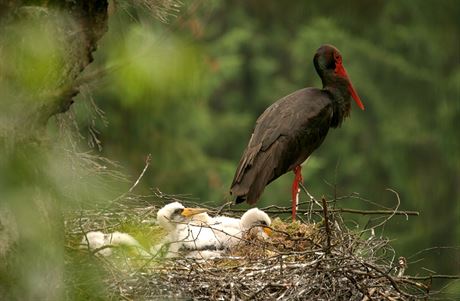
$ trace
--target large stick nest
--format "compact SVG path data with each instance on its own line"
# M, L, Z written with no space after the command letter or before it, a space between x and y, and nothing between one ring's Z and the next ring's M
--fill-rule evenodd
M238 247L218 258L206 259L180 257L174 259L161 257L162 252L154 252L146 258L122 250L109 258L96 257L93 252L79 248L72 243L80 241L84 232L103 229L108 232L116 229L126 231L135 227L140 232L147 233L148 239L134 235L147 248L164 234L159 228L151 224L151 218L161 206L136 202L131 204L121 201L105 211L91 210L75 214L66 221L70 248L76 252L97 258L106 275L107 293L113 297L140 300L176 300L180 299L209 300L285 300L404 300L423 299L430 296L430 286L424 281L404 275L405 258L398 259L387 238L376 236L373 227L368 231L352 231L345 224L340 213L324 211L323 219L316 223L286 222L272 215L273 221L271 226L273 233L269 240L245 237ZM161 196L167 200L176 198ZM223 210L230 215L236 213Z

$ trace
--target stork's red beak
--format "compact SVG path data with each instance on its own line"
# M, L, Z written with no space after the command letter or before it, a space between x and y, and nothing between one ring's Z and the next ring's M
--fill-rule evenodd
M348 76L346 71L341 62L337 62L339 63L336 63L336 68L335 70L336 74L337 74L347 79L348 83L348 89L352 97L355 101L360 109L363 110L365 109L363 104L360 99L360 98L355 90L349 77Z
M354 88L350 79L348 79L349 82L348 89L350 92L353 99L354 99L358 106L361 110L365 110L364 106L360 99L360 98Z

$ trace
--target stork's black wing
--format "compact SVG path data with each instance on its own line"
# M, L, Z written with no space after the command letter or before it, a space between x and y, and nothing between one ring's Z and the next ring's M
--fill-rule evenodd
M233 180L230 191L237 198L237 202L247 201L252 204L258 200L266 185L304 161L323 141L329 129L333 115L332 103L328 93L316 88L305 88L297 91L279 100L270 106L258 119L253 133L240 161Z

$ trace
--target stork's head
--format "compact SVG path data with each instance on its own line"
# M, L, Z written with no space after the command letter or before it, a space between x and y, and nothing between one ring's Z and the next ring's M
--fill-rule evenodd
M348 93L355 101L360 109L364 110L364 106L360 98L355 90L342 62L342 56L338 49L331 45L325 45L321 46L316 52L314 59L314 65L317 72L321 78L323 83L323 87L330 86L337 87L339 82L345 83L346 89Z
M203 213L207 210L203 208L188 208L184 207L180 202L174 202L166 205L158 211L157 216L157 221L159 225L168 231L172 231L176 228L178 224L188 222L191 217L197 214Z

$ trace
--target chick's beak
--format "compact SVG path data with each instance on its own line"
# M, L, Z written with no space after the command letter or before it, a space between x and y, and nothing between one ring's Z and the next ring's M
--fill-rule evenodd
M269 236L271 236L272 232L272 230L271 229L267 227L263 227L263 231Z
M182 216L186 217L190 217L195 215L198 214L202 213L207 212L207 209L205 208L184 208L181 214Z

